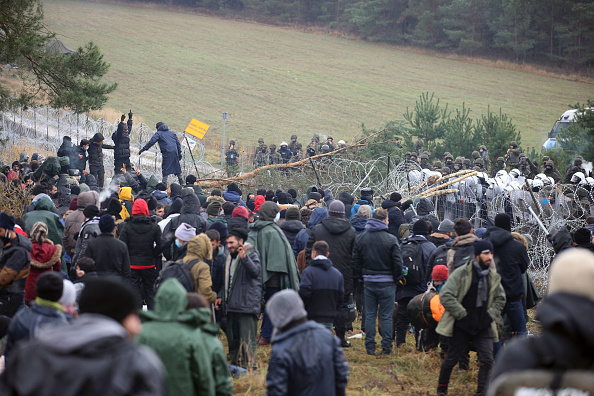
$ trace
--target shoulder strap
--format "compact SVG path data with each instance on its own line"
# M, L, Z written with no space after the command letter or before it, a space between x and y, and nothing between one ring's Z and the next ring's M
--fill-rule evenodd
M193 267L194 266L200 261L199 259L196 259L192 260L188 265L187 263L188 270L191 270Z

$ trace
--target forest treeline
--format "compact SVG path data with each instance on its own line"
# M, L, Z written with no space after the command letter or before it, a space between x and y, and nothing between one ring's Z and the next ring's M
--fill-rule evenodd
M496 59L504 59L520 63L528 62L575 71L591 71L594 67L594 0L143 0L149 3L159 3L169 6L194 7L230 11L247 17L282 23L319 24L358 35L366 40L401 45L407 45L471 56L480 56Z

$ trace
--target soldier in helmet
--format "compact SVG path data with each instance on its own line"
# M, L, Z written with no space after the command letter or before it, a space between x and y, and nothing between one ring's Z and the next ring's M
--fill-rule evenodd
M520 162L518 170L520 170L521 175L525 177L525 178L532 179L536 176L537 172L538 171L536 166L530 159L526 157L521 157Z
M269 164L277 164L281 163L282 160L279 154L276 149L276 145L274 144L270 144L269 149Z
M422 169L431 169L429 161L429 157L428 157L427 153L423 152L424 153L420 154L420 164Z
M484 166L484 162L482 158L478 157L474 162L475 169L476 168L478 168L480 172L485 172Z
M418 157L416 152L411 152L410 155L410 161L414 162L418 162Z
M457 157L454 162L454 172L457 172L462 170L463 168L463 158L461 157Z
M548 156L543 156L542 161L542 166L539 173L544 173L547 165L546 164L550 159L550 157Z
M463 169L466 170L470 169L471 167L471 163L470 159L468 159L464 158L463 161Z
M290 162L295 162L299 161L303 159L303 155L302 144L303 143L297 142L295 144L295 151L294 151L292 156Z
M555 169L553 161L549 159L545 163L544 171L541 173L544 173L547 177L551 177L554 179L555 183L559 183L562 179L562 177L560 173Z
M228 176L233 176L237 173L238 161L238 153L235 147L235 140L230 140L229 144L229 148L225 151L226 161L226 170Z
M326 143L324 144L328 145L329 149L329 151L333 151L335 150L335 146L333 142L333 138L330 136L326 139Z
M435 161L433 164L433 170L439 172L441 172L442 167L442 163L439 161Z
M481 158L481 156L479 152L477 151L473 151L471 155L474 162L475 161L477 160L475 159Z
M520 160L520 156L521 152L522 152L517 143L517 142L513 141L511 142L510 143L510 147L507 151L506 157L508 160L510 164L511 168L517 168L518 165Z
M503 157L498 157L497 160L496 164L493 167L492 174L492 178L493 176L494 178L498 171L502 170L506 170L506 166L505 161Z
M284 140L280 145L280 149L278 150L278 154L279 154L281 158L281 162L285 164L289 162L292 156L292 151L288 150L288 145Z
M257 148L257 152L254 161L254 167L257 168L263 166L268 165L268 149L267 145L263 144Z
M307 156L310 157L314 156L318 154L319 154L319 138L317 134L314 134L311 141L306 148Z
M582 172L584 175L589 176L589 174L587 170L586 170L582 167L583 159L581 156L575 156L573 165L567 168L565 175L565 183L568 184L571 182L572 177L575 173Z
M479 152L484 162L484 168L487 172L491 170L491 166L492 166L488 152L488 151L485 145L480 145L479 148Z
M444 155L444 166L450 168L450 171L453 171L454 167L454 159L451 153L447 152Z
M288 146L288 149L293 153L297 152L296 151L295 144L296 146L297 140L297 135L293 134L291 137L291 140Z

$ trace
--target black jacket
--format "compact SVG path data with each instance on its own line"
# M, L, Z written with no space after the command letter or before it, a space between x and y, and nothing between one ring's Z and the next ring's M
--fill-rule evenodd
M122 122L119 123L116 132L112 134L112 139L114 142L114 158L120 158L125 159L130 157L130 137L132 125L132 120L129 119L127 122L127 131L124 131L124 123Z
M208 227L206 221L200 214L200 202L198 198L195 194L191 193L185 196L182 200L183 204L180 215L172 219L166 226L162 234L162 239L161 243L163 254L167 260L171 260L173 250L177 249L174 244L175 238L175 231L181 223L186 223L197 229L196 230L196 235L205 232Z
M232 231L230 230L235 229L241 228L247 232L249 232L248 224L248 220L244 217L231 217L227 222L227 227L228 231Z
M356 238L352 255L352 264L356 279L362 280L363 275L393 275L395 282L402 274L402 259L401 255L400 244L395 236L388 232L386 226L378 225L381 220L371 219L368 222L367 231L360 235Z
M306 249L306 261L308 266L310 264L312 247L315 241L325 241L329 244L330 257L334 267L338 269L343 275L346 295L352 293L354 288L353 278L352 259L351 257L353 249L356 233L350 222L343 218L329 217L315 227L309 237Z
M510 232L496 226L492 226L487 229L484 239L488 239L493 243L494 249L494 256L497 272L501 277L501 283L506 293L506 297L507 301L516 301L522 298L524 292L524 288L522 274L526 272L529 262L529 258L525 246L520 242L515 240Z
M103 168L103 149L114 149L114 146L105 144L98 145L97 143L104 141L104 137L101 133L97 133L91 138L88 151L88 157L89 167L99 168Z
M400 242L398 231L401 225L405 223L404 212L403 208L401 203L397 202L388 199L382 202L382 208L388 210L388 217L389 221L388 228L388 232L397 237Z
M291 247L293 247L296 236L304 227L303 223L299 220L288 220L281 224L280 228L283 232L287 238Z
M95 272L100 273L105 272L117 274L128 280L130 279L130 261L127 247L125 243L117 239L111 234L102 233L89 242L85 252L85 256L93 258L95 262Z
M304 303L308 315L308 319L321 323L333 323L336 318L338 308L343 301L344 289L344 282L342 274L335 268L333 268L331 260L327 259L311 260L310 266L305 269L302 275L300 284L299 293Z
M516 372L520 370L535 370L542 369L560 372L569 369L594 370L594 316L590 314L594 309L594 303L591 299L573 294L565 293L554 293L545 298L537 310L536 318L542 324L542 331L539 336L527 338L525 337L513 339L508 347L501 352L496 362L493 373L493 380L503 374Z
M346 216L350 216L351 211L354 201L354 197L349 193L345 191L339 193L339 198L338 198L345 206L345 212Z
M150 217L143 215L135 215L125 220L119 239L127 245L131 268L140 267L154 267L154 258L161 254L161 229Z

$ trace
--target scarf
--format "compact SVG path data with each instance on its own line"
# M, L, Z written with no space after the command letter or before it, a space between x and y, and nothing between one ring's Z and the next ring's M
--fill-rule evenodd
M483 269L477 261L473 259L473 267L476 269L478 277L478 286L476 306L477 308L481 307L487 302L489 286L488 281L488 276L491 268Z

